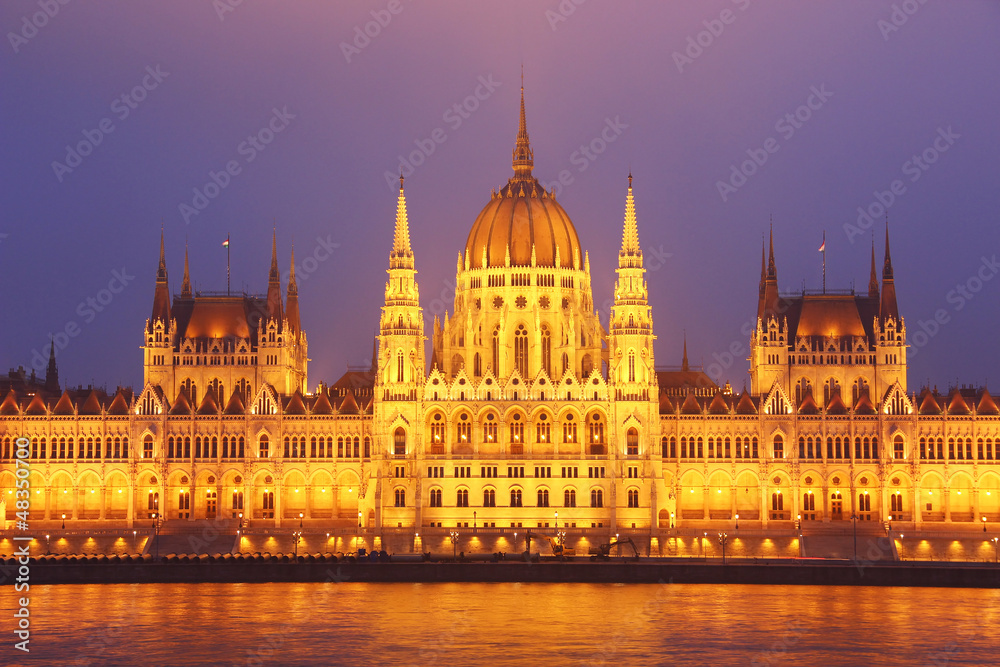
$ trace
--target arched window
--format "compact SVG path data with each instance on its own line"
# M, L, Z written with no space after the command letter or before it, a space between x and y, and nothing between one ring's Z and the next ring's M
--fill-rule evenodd
M589 376L593 369L593 362L592 358L590 354L585 354L582 360L582 376L585 377Z
M529 377L528 354L528 343L527 332L523 324L519 324L514 335L514 346L515 368L523 377Z
M513 454L518 454L523 453L524 429L524 423L520 413L514 413L509 424L509 430L510 442Z
M627 502L629 508L639 508L639 491L633 488L628 490L627 495Z
M541 365L545 372L551 377L552 373L551 362L551 332L547 326L543 326L541 333Z
M522 491L519 489L511 489L510 494L510 507L522 507Z
M500 357L499 334L499 327L495 327L493 331L491 346L492 358L492 372L496 377L500 377Z
M895 435L893 442L893 458L899 460L905 458L904 443L903 437L900 435Z
M363 444L364 446L363 452L364 458L368 459L371 458L371 439L369 436L365 436Z
M637 456L639 453L639 449L638 438L639 440L638 431L634 428L629 428L626 435L626 441L627 445L626 454L630 456Z
M546 443L551 442L551 424L548 419L548 417L545 413L541 413L537 418L536 425L536 440L540 443Z
M773 457L776 459L780 459L784 458L783 439L781 435L775 435L773 441Z
M783 495L780 490L772 493L772 511L783 511Z
M891 506L890 510L894 513L903 512L903 498L902 493L898 491L890 496L890 502ZM897 517L897 520L901 520L901 517Z
M394 456L405 456L406 452L406 435L405 431L402 427L398 427L394 433Z
M401 488L396 488L394 491L394 506L398 508L404 507L406 506L405 495L405 489Z
M564 492L564 507L576 507L576 493L574 489L566 489Z
M628 357L628 382L635 382L635 354L634 350L629 350Z
M591 507L596 508L603 507L603 489L593 489L591 493Z
M473 364L473 368L474 376L478 378L482 376L482 367L481 356L478 352L474 354Z
M151 435L147 434L143 440L143 459L149 459L153 458L153 439Z
M467 489L457 489L456 504L457 507L469 507L469 493Z
M404 357L402 350L398 350L396 355L397 365L397 382L404 382L404 370L405 366Z
M537 492L537 507L549 507L549 491L546 489L539 489Z
M491 489L484 489L483 496L483 507L495 507L496 503L495 490Z
M492 443L497 441L498 435L498 427L493 413L488 413L483 424L483 441L486 443Z
M438 488L433 488L430 492L430 507L442 507L442 489Z

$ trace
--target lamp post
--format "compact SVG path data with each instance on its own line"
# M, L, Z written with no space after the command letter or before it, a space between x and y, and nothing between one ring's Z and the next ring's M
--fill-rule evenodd
M156 558L158 559L158 527L159 523L157 514L155 511L152 515L153 527L154 552Z
M46 554L47 556L50 552L49 541L50 537L47 533L46 535Z
M554 514L555 518L555 528L558 529L558 512L557 510Z
M66 515L64 514L66 513L62 514L62 530L65 530L65 521Z
M900 537L900 561L904 560L903 539L905 536L904 534L900 534L899 539Z
M893 518L891 514L887 518L886 526L887 536L891 536L892 520Z
M453 546L453 560L457 560L457 539L459 535L458 530L452 530L450 533L451 539Z
M302 536L303 520L304 514L300 512L299 516L300 518L299 530L295 534L295 557L297 557L298 546Z
M857 515L852 512L851 517L853 528L854 554L854 560L857 561L857 534L856 529Z
M137 531L133 529L133 551L136 551L137 546L136 548Z
M719 535L719 541L722 546L722 562L724 566L726 563L726 544L728 540L728 534L722 531Z
M739 528L739 523L738 525L739 518L739 514L736 514L735 517L735 529L738 530Z
M513 545L514 549L514 553L517 553L517 533L515 530L514 535L514 543Z
M983 527L983 532L986 533L987 531L987 518L984 514L982 517Z
M474 531L476 530L477 526L477 511L475 511L473 512L474 518L474 526L473 524Z
M670 527L672 530L675 526L675 513L671 511L670 518Z

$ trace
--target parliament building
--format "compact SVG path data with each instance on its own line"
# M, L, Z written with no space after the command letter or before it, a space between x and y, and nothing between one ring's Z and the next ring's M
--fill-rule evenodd
M454 309L426 331L401 177L376 350L370 368L349 371L334 384L308 384L308 339L300 317L294 262L284 291L274 242L266 295L193 292L186 257L180 291L171 295L162 236L151 311L142 332L143 387L134 392L11 383L0 401L0 483L7 527L14 517L16 438L30 439L31 517L38 526L143 527L154 517L170 522L243 517L255 526L320 526L413 531L460 526L662 531L730 526L788 528L796 522L892 521L917 530L975 528L1000 521L1000 409L986 388L908 389L906 325L898 310L887 230L880 277L873 252L868 291L779 293L773 239L763 258L749 360L750 388L736 392L688 365L657 369L654 357L654 327L630 174L610 318L602 324L593 300L590 259L567 212L534 176L522 94L512 176L479 213L457 258Z

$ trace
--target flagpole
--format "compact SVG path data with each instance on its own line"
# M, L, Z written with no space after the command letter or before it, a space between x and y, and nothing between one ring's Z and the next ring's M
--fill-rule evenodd
M823 251L823 292L825 296L826 290L826 260L825 237L825 229L823 235L823 245L822 243Z
M230 296L230 250L229 241L231 235L227 234L227 246L226 244L227 252L227 296Z

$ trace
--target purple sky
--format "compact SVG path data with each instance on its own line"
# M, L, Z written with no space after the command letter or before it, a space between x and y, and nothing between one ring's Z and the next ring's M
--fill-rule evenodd
M945 323L910 352L910 385L1000 382L996 337L1000 320L1000 281L988 259L1000 254L997 122L1000 2L915 2L853 1L810 3L743 1L645 3L573 2L245 2L220 15L217 8L236 0L70 3L44 21L37 0L9 0L1 5L0 188L3 192L0 253L7 284L1 292L0 365L27 365L57 331L74 331L58 354L63 382L116 385L141 383L141 329L150 312L161 222L165 229L171 288L179 291L186 237L195 289L225 290L225 236L231 233L233 287L265 292L272 225L276 224L283 279L293 237L299 262L331 243L339 244L300 284L302 319L310 341L310 383L336 380L348 364L367 364L379 316L396 199L384 176L437 130L444 139L405 182L424 311L450 310L456 256L491 189L507 180L517 121L519 70L524 62L528 125L539 179L551 184L564 169L573 181L557 193L591 258L596 304L611 298L629 167L633 171L641 240L646 254L659 364L678 364L685 328L692 363L715 364L739 390L746 378L747 362L723 363L732 343L747 344L740 327L755 315L761 238L773 216L780 289L821 286L820 242L826 229L828 287L867 289L871 229L850 237L844 229L899 179L889 212L899 305L912 335L939 310ZM233 160L240 171L189 223L179 209ZM772 138L766 162L723 200L717 183ZM294 115L261 151L241 144L270 123L276 108ZM53 168L86 134L101 141L72 171ZM390 21L360 48L344 53L374 13ZM592 161L577 151L600 137L609 120L619 132ZM780 120L809 101L812 89L823 91L797 128ZM465 118L447 111L475 93L482 80L500 84L481 89ZM132 109L119 99L145 82L149 89ZM124 272L126 286L113 296L106 291L115 271ZM876 216L876 248L881 265L883 222ZM708 44L679 64L689 42ZM906 164L927 149L933 164ZM112 298L98 313L86 301Z

